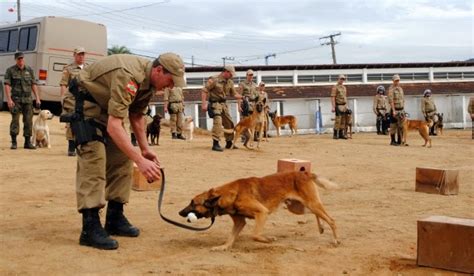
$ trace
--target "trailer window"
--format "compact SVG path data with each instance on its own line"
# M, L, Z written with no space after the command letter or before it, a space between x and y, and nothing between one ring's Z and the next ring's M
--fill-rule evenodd
M7 52L8 46L9 31L1 31L0 34L0 52Z
M19 45L18 49L21 51L30 51L35 49L36 45L37 32L37 28L36 26L34 27L26 27L21 29L20 32L20 38Z

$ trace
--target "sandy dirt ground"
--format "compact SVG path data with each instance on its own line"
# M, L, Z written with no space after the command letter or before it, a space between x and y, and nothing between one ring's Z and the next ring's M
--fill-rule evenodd
M330 135L304 135L293 137L271 138L260 151L228 150L222 153L211 152L211 137L202 135L189 142L171 140L168 128L162 129L160 146L153 147L167 171L167 188L163 207L166 215L184 223L177 213L196 194L238 178L267 175L275 172L278 158L295 158L311 160L313 171L334 181L341 187L337 190L319 190L327 211L336 221L342 245L335 247L331 244L332 236L327 224L325 234L319 235L314 215L295 216L282 208L269 218L264 233L278 239L270 244L256 243L249 237L255 223L250 221L232 249L226 252L211 252L209 248L224 243L232 227L230 217L219 217L211 229L204 232L194 232L175 227L161 220L157 211L157 192L133 192L125 213L142 232L139 238L117 238L121 247L114 251L103 251L77 245L82 221L76 209L75 188L75 157L66 157L66 143L63 126L56 117L49 123L52 135L52 149L23 150L23 137L19 137L19 150L9 150L9 113L1 112L0 117L0 197L0 274L60 275L83 274L190 274L194 275L217 274L344 275L454 275L452 272L416 266L417 220L433 215L474 218L474 142L471 138L471 130L447 130L443 136L433 138L433 149L421 148L422 140L415 131L408 136L409 147L391 147L387 136L378 136L372 133L354 134L351 141L334 141ZM460 169L460 191L458 196L444 196L414 192L416 166ZM206 226L210 221L200 221L196 226ZM100 215L104 222L105 211Z

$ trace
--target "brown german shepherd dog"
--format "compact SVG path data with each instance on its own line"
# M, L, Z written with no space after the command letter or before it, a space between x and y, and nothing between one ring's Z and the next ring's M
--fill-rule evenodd
M431 148L432 144L431 143L431 139L429 136L429 130L433 123L431 120L427 121L419 120L410 120L405 117L406 118L402 119L403 123L403 127L402 142L403 145L408 146L406 142L407 134L409 130L413 130L417 129L418 130L420 135L424 140L425 142L423 146L424 147L428 145L429 143L428 148Z
M246 218L255 220L255 227L252 237L255 241L269 243L273 240L262 235L263 228L268 217L272 213L283 203L287 205L287 209L294 214L303 214L307 209L316 216L320 234L325 231L320 222L320 218L328 223L332 231L334 245L340 244L337 237L335 221L327 213L323 206L318 193L317 186L325 188L337 187L337 185L312 173L304 171L297 172L285 172L273 174L263 177L253 177L236 180L218 187L213 188L194 197L188 206L179 212L180 216L187 217L189 213L194 213L198 219L227 215L231 216L234 224L231 234L225 244L221 246L214 247L213 250L226 250L232 247L235 240L246 224Z
M276 116L276 111L272 112L269 112L269 115L272 121L275 126L277 133L278 138L280 135L280 128L285 125L288 124L290 128L291 132L290 136L297 133L297 119L295 116L291 115L280 116Z

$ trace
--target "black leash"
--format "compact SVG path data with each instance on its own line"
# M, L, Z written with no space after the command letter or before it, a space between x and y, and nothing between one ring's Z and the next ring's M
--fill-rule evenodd
M161 209L162 203L165 187L165 182L166 184L164 170L160 168L162 180L162 184L160 188L160 193L158 199L158 210L160 215L163 220L173 225L186 229L196 231L204 231L208 229L214 224L215 218L216 217L211 217L211 223L208 227L200 228L194 227L177 222L167 218L162 214Z

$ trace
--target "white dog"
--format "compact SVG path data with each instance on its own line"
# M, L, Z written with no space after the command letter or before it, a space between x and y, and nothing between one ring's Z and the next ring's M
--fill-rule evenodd
M183 127L183 131L187 140L192 140L193 138L194 126L194 122L192 117L190 116L185 116L184 119Z
M50 133L49 128L47 124L47 120L49 120L53 118L53 114L48 110L41 110L39 114L33 124L33 130L32 143L34 146L51 148L51 144Z

